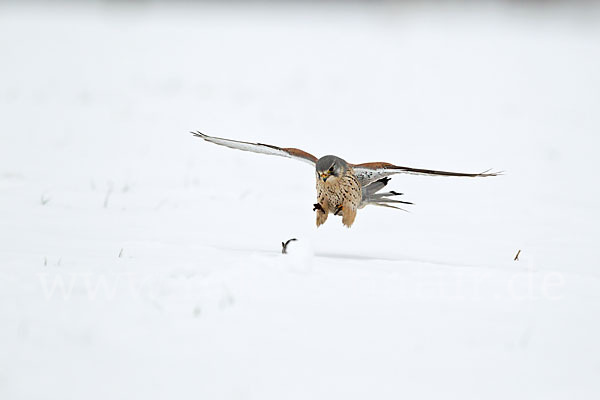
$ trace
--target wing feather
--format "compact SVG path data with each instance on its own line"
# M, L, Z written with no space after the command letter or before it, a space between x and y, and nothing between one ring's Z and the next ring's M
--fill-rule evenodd
M501 174L501 172L489 172L489 170L479 173L468 173L444 171L406 167L400 166L385 162L371 162L369 163L356 164L352 165L354 172L362 186L364 186L390 175L403 173L407 174L424 175L463 177L483 177L496 176Z
M195 136L215 144L227 147L244 151L248 151L262 154L273 155L294 159L308 163L314 166L316 164L317 158L313 155L300 149L294 148L282 148L275 146L266 144L245 142L209 136L198 131L196 132L190 132Z

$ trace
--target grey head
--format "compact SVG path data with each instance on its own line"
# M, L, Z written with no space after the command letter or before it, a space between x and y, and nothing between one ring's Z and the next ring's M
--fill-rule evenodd
M341 177L348 169L348 163L344 160L336 156L330 155L326 155L317 160L316 167L317 178L321 179L325 182L330 176Z

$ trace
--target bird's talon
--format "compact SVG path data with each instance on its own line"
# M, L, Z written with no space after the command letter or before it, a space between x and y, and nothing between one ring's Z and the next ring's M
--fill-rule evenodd
M342 207L341 205L337 207L334 213L334 215L338 215L343 209L343 205Z
M313 211L315 211L320 210L320 211L324 212L324 210L321 205L320 203L315 203L313 206Z

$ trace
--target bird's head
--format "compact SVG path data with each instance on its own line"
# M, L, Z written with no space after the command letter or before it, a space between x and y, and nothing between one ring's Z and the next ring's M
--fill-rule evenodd
M345 173L348 168L347 162L340 158L332 155L327 155L319 159L316 164L316 169L317 179L321 179L324 183L329 177L335 177L339 178Z

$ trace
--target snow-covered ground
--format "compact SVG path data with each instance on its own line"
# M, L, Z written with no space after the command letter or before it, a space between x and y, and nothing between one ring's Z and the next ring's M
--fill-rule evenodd
M350 399L449 398L472 399L597 399L600 395L600 207L598 150L600 143L600 8L512 7L401 6L387 4L367 6L198 6L82 7L0 6L0 399ZM506 170L505 176L477 180L407 176L394 177L389 186L417 204L408 213L376 207L362 209L350 231L335 217L316 230L312 208L315 198L313 170L303 163L220 148L194 138L187 132L198 129L211 135L303 148L319 156L333 152L351 162L386 161L417 167L465 171ZM289 255L282 255L280 242L293 237Z

